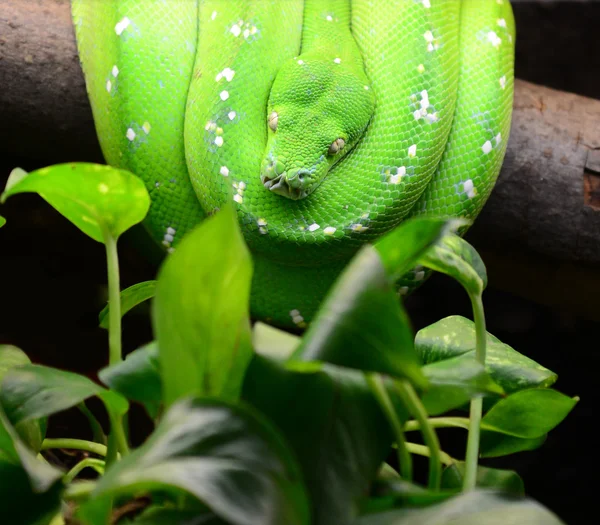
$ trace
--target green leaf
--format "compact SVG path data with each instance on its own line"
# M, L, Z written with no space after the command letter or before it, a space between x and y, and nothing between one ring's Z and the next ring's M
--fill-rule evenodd
M439 504L419 509L401 509L375 514L366 515L355 521L352 525L526 525L565 525L555 515L535 501L506 494L490 491L477 490L460 494Z
M253 525L308 524L308 503L296 464L286 445L274 428L252 411L210 400L186 399L176 403L168 410L155 431L141 447L113 466L98 483L89 502L82 507L83 516L92 524L104 524L110 511L110 498L142 492L167 493L178 499L183 492L193 496L230 525Z
M546 434L537 438L527 439L519 438L496 432L482 430L480 440L480 456L485 458L505 456L519 452L524 451L534 450L540 447L546 441Z
M394 479L390 478L376 480L371 488L371 498L362 505L361 510L363 514L378 512L401 507L421 507L426 506L443 501L455 495L455 491L445 490L429 490L398 477Z
M5 377L0 392L0 400L8 418L14 424L46 416L73 407L90 397L96 395L103 401L109 411L119 415L127 411L127 401L115 392L109 392L86 377L78 374L40 365L27 364L9 371Z
M216 396L232 399L238 397L245 370L252 354L249 320L249 299L252 265L250 256L240 232L235 214L231 206L226 206L220 212L204 221L183 239L174 253L168 257L160 272L153 307L153 323L159 347L164 400L167 407L184 395Z
M60 506L60 497L63 487L60 481L62 473L47 463L37 460L35 456L21 441L15 430L10 424L0 408L0 504L2 523L29 525L46 525L58 511Z
M554 383L557 378L556 374L516 351L488 333L487 342L486 369L494 381L508 393L534 387L547 387ZM417 334L415 340L415 346L425 364L432 363L467 354L471 356L475 355L475 326L473 322L461 316L450 316L420 330Z
M14 194L29 192L37 193L82 231L98 242L105 242L105 233L116 239L125 231L142 220L147 213L150 203L149 195L142 181L130 172L103 165L84 163L69 163L51 166L27 173L17 168L11 174L7 182L5 191L0 198L1 203Z
M447 234L424 254L419 260L420 264L434 270L445 274L455 279L472 295L481 295L487 284L487 276L485 266L477 251L465 240L454 234Z
M39 452L41 445L46 433L47 421L44 418L19 422L15 428L21 439L35 452ZM0 386L4 377L10 370L23 365L29 364L30 360L26 354L20 349L11 345L0 345Z
M554 428L565 418L578 402L579 398L571 398L551 389L529 389L517 392L501 400L486 413L482 420L481 426L482 430L489 430L499 432L519 438L532 439L541 437Z
M378 252L372 247L367 245L359 251L334 285L291 359L298 361L322 361L345 367L403 377L420 386L427 385L420 368L420 360L414 349L412 330L406 313L393 290Z
M525 492L523 481L519 475L514 471L491 468L482 466L478 466L477 471L476 486L482 488L491 488L500 490L523 496ZM445 469L442 476L442 488L461 490L463 486L463 480L465 472L465 462L459 461Z
M138 283L127 288L120 293L121 316L123 316L137 305L154 297L156 285L156 281L152 280ZM106 329L109 329L109 304L99 313L99 326Z
M0 227L4 226L6 223L6 219L2 216L0 216Z
M99 371L99 377L101 381L112 389L129 399L144 404L151 418L156 418L162 398L162 388L160 372L158 344L154 341L132 352L122 362Z
M280 360L287 360L300 343L301 338L290 333L260 322L256 322L253 328L252 341L255 352L264 356Z
M472 354L466 354L460 356L435 362L424 366L422 370L429 382L428 388L423 392L421 399L429 415L438 415L462 406L466 403L476 394L492 395L497 396L504 393L503 389L493 381L482 365L478 362Z
M366 489L391 449L392 433L384 415L370 391L363 374L357 371L328 365L314 366L307 370L290 369L276 361L257 355L249 367L243 389L243 397L276 424L291 445L301 466L313 506L313 524L347 523L356 515L360 501L364 498ZM406 421L406 412L399 408L399 418Z
M377 241L374 246L380 256L384 267L391 281L394 282L415 266L419 259L423 255L450 230L455 228L464 221L429 218L418 218L405 221Z

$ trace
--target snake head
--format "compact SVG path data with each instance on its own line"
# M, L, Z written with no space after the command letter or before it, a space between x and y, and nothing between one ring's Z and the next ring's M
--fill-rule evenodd
M267 109L267 144L261 167L261 181L268 190L294 200L303 199L316 190L326 177L332 167L346 155L358 141L366 128L374 111L375 101L362 67L350 62L327 60L319 56L306 54L285 64L276 77L272 87Z

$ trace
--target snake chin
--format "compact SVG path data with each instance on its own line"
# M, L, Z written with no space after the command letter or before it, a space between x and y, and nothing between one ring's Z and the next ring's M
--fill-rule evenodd
M266 189L274 193L293 200L299 200L305 198L309 194L305 189L300 186L295 186L288 178L286 173L283 173L272 178L266 175L261 175L261 181Z

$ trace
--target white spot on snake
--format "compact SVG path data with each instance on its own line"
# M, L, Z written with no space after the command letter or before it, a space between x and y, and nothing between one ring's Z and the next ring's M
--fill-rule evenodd
M439 47L438 43L431 30L427 30L423 35L424 38L427 43L427 52L431 52L438 49Z
M175 235L176 231L175 229L169 226L168 228L167 226L167 233L171 235Z
M364 88L367 92L369 89L370 89L368 85L365 85Z
M107 80L106 84L106 88L107 92L110 92L112 88L112 84L111 80Z
M420 105L422 109L427 109L430 105L427 90L423 90L422 92L421 90L421 98Z
M502 89L504 90L506 86L506 76L504 75L499 79L499 83Z
M488 154L492 151L493 147L491 141L487 140L483 145L481 149L482 149L483 153L487 155Z
M109 189L108 185L104 183L100 183L97 188L100 193L104 194L108 193Z
M327 15L326 18L326 20L331 22L332 20L333 22L333 17L331 15Z
M260 226L266 226L267 224L267 220L264 218L261 218L257 219L257 225Z
M341 63L341 59L339 58L335 58L334 61L334 63L339 64Z
M219 136L215 137L214 143L219 147L220 147L223 145L224 141L222 136Z
M425 69L425 68L423 64L420 64L417 66L417 70L420 74L424 73Z
M243 34L244 38L247 39L250 35L250 30L251 29L248 28L244 29Z
M227 66L224 70L217 74L215 79L218 83L222 78L224 78L228 81L226 82L231 82L235 74L235 71L228 67Z
M396 169L396 174L390 174L388 177L388 182L392 184L397 184L401 182L402 177L406 175L406 168L405 166L401 166L397 168Z
M211 20L213 20L213 22L216 18L218 13L216 12L218 11L213 11L211 15Z
M239 25L238 24L234 24L230 29L230 32L236 37L238 37L241 33L241 29Z
M229 93L227 90L223 90L219 95L222 101L226 101L229 97Z
M236 193L233 197L233 200L238 203L240 204L243 203L243 197L240 195Z
M126 133L126 137L129 141L133 141L135 139L136 135L135 131L131 128L128 128L127 132Z
M226 167L228 166L221 166L220 170L220 174L225 177L227 177L229 174L229 169Z
M300 314L299 310L295 309L294 309L289 312L289 315L292 317L299 315L301 315Z
M163 244L169 243L169 244L173 242L174 238L173 236L167 233L167 234L164 235L163 240Z
M243 192L246 188L246 183L244 181L240 181L238 184L238 191L243 193Z
M501 18L497 20L497 25L501 27L506 28L507 27L506 20L503 18Z
M228 113L228 117L230 121L232 121L234 120L236 116L236 112L235 111L231 111Z
M368 230L368 227L366 227L359 223L355 223L350 226L351 230L355 232L362 232Z
M131 24L131 20L127 17L125 17L115 25L115 31L118 36L120 36L127 27Z
M498 48L500 45L502 41L500 37L493 31L491 31L487 33L487 39L494 47Z
M474 186L472 179L469 179L464 182L463 183L463 189L464 191L467 195L469 199L470 199L474 198L477 194L477 192Z
M300 65L303 65L304 63L305 62L301 59L300 59L296 62Z
M420 281L423 280L424 276L425 276L425 272L423 271L419 271L415 273L415 279L416 281Z
M111 71L112 75L116 78L119 74L119 67L118 69L117 65L114 65Z
M332 235L335 233L336 229L335 227L328 226L323 230L325 235Z
M498 133L495 137L496 146L500 145L502 140L502 138L501 133Z
M205 130L208 131L214 131L216 128L216 123L212 121L208 121L205 126Z
M320 228L320 225L315 223L312 223L308 228L309 231L312 232L313 232Z
M414 158L416 155L417 147L415 143L408 148L408 155L410 158Z
M429 8L431 8L431 5L430 0L422 0L423 6L428 9Z
M408 293L409 289L407 286L404 286L399 288L398 293L400 295L406 295Z
M151 130L151 126L149 122L147 121L146 120L142 126L142 130L146 133L144 134L149 134L150 130Z

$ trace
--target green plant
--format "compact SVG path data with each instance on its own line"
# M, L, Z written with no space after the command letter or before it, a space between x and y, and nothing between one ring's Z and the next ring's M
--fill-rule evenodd
M226 207L193 230L164 262L156 282L141 283L120 293L116 244L119 235L146 215L150 200L140 180L126 172L87 163L52 166L29 174L15 169L1 199L23 192L37 192L90 237L106 245L110 304L100 315L100 323L109 330L109 366L98 373L103 386L80 375L30 363L26 355L16 347L0 346L0 504L9 523L58 525L72 518L91 525L109 524L112 511L144 495L143 510L122 518L119 522L152 525L186 523L251 525L316 524L392 525L456 523L486 525L500 523L561 524L552 513L527 498L519 474L478 465L479 458L505 455L541 446L547 433L563 420L578 401L551 389L557 375L487 334L481 297L486 284L485 267L473 247L452 232L463 223L426 218L408 221L372 245L361 249L338 279L306 333L301 337L258 323L251 327L248 306L253 265L231 208ZM394 287L395 280L416 265L445 273L461 282L472 301L474 322L458 316L446 318L414 334ZM120 315L152 296L155 340L121 359ZM91 440L45 438L46 417L76 405L89 419ZM155 430L139 448L130 451L125 422L130 402L142 403L155 423ZM464 462L449 456L440 445L435 429L449 426L468 433ZM82 460L66 473L49 463L42 452L56 447L83 451ZM111 427L107 433L84 402L94 395L104 402ZM427 488L414 482L413 455L429 457ZM96 479L78 479L84 468L96 471ZM420 431L423 444L408 438Z

